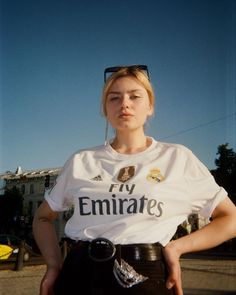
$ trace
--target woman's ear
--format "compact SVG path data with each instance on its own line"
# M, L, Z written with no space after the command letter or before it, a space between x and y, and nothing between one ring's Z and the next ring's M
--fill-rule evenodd
M150 104L149 103L148 116L149 117L151 117L154 113L154 109L152 105Z

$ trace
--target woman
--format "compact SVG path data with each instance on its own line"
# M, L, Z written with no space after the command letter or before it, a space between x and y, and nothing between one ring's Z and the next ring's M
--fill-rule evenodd
M79 151L72 155L65 165L54 187L45 194L45 200L36 212L33 224L35 238L47 264L47 271L41 283L41 295L73 294L77 289L79 294L168 294L183 295L179 259L182 254L210 248L236 236L236 208L227 196L226 191L217 185L206 167L185 146L159 142L145 134L144 125L154 112L154 95L146 66L125 66L105 69L105 74L112 72L104 84L102 106L104 115L115 131L115 137L104 145ZM63 264L53 223L59 211L68 210L72 205L74 209L73 215L66 224L65 233L69 239L72 248ZM174 240L172 238L177 228L191 213L198 213L213 220L207 226L187 236Z

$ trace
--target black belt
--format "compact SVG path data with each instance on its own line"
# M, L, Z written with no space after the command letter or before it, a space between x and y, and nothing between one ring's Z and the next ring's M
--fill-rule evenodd
M96 261L106 261L111 259L115 257L119 259L121 258L125 260L140 261L155 261L162 260L163 257L162 252L163 246L158 243L151 243L131 244L123 245L119 244L115 245L107 239L99 238L91 241L81 241L83 240L76 241L69 239L65 239L71 247L73 249L86 249L86 251L91 258Z
M115 246L119 249L120 246L121 257L128 260L148 261L155 261L160 260L163 258L162 254L162 250L163 246L158 243L149 243L145 244L137 244L119 245Z

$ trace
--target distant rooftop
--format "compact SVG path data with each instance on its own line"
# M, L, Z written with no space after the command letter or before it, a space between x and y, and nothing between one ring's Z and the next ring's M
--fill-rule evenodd
M18 166L15 172L8 171L4 173L0 174L0 179L8 180L13 179L18 179L24 177L30 178L43 176L48 175L54 175L58 174L61 170L61 167L54 168L50 168L33 170L29 170L25 171L19 166Z

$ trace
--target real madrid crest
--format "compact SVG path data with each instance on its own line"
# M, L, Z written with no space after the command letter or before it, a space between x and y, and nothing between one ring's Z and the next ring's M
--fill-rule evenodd
M149 181L153 183L158 183L164 180L164 176L161 174L160 169L156 168L154 168L150 170L146 178Z
M125 182L132 178L134 176L135 172L135 167L133 166L129 166L127 167L121 168L118 175L117 180L124 183Z

